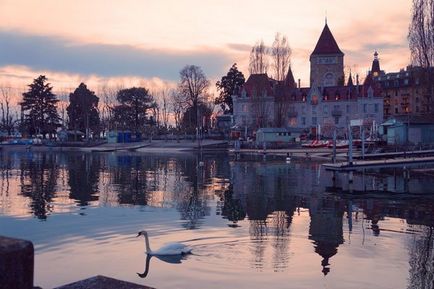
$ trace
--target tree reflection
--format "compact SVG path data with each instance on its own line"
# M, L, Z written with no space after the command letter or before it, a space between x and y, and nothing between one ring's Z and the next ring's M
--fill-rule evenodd
M206 195L207 193L204 184L204 175L207 168L207 163L203 163L205 167L199 165L199 156L196 156L196 159L190 158L181 163L181 169L185 175L185 179L181 178L181 174L178 175L175 185L175 194L177 197L177 209L181 215L181 220L185 220L183 226L188 229L195 229L199 227L204 217L209 214L210 209L207 204ZM189 181L185 184L185 180Z
M112 178L112 182L116 188L118 196L118 201L120 204L143 205L147 205L148 201L147 190L147 178L146 169L141 158L136 156L126 155L116 155L116 166L111 170Z
M246 213L243 208L240 200L234 198L233 185L232 187L232 183L227 190L225 190L222 197L223 205L221 213L223 217L227 219L233 223L229 226L235 227L238 222L246 218Z
M57 156L53 154L37 153L39 154L31 154L29 158L21 158L20 169L21 173L20 178L21 190L21 194L31 199L31 211L38 219L46 219L48 214L52 211L52 207L51 203L56 194L56 185L59 172L57 162Z
M280 163L272 164L261 164L245 162L234 163L231 168L233 188L233 194L237 196L238 204L245 207L245 210L249 219L249 233L254 245L252 252L254 256L253 266L260 269L264 267L266 246L270 243L273 249L272 264L274 271L280 271L287 267L290 255L289 252L289 234L293 216L297 206L297 198L290 190L289 165Z
M80 206L85 206L89 205L89 202L98 200L99 183L100 163L99 157L88 154L68 155L67 161L68 173L68 184L70 188L70 193L69 197L72 199L77 200Z
M9 180L11 176L12 164L12 160L7 154L3 154L0 150L0 196L5 197L5 198L9 197L10 185L10 184Z

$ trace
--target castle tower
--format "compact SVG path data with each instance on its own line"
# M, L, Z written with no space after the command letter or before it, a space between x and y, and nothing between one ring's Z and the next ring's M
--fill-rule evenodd
M344 54L340 49L329 28L326 22L315 48L310 57L311 68L310 73L310 86L323 87L342 85L344 84Z

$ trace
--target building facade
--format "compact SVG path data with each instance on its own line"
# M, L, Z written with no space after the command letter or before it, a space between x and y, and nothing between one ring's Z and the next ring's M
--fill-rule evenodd
M291 68L289 68L285 81L277 81L272 79L266 74L254 74L249 77L237 95L233 96L234 110L234 120L235 126L251 135L255 131L263 127L301 128L308 132L314 133L321 127L324 135L329 127L331 132L333 128L347 128L352 120L361 119L368 125L375 123L380 124L383 120L383 101L380 84L369 75L361 85L357 76L354 84L351 72L345 84L344 75L344 56L326 23L318 41L310 57L310 87L302 87L296 85Z
M386 73L378 69L371 73L375 82L377 82L381 87L381 93L384 100L384 114L385 120L396 116L411 115L422 116L432 114L433 112L433 102L430 93L429 79L426 70L419 67L409 66L397 72ZM377 61L378 54L376 54L373 64ZM434 70L430 70L432 74L434 74Z

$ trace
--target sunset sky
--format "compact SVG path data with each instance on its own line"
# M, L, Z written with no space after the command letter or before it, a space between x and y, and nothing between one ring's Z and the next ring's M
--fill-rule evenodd
M84 80L94 90L103 83L157 86L164 82L174 83L178 80L180 69L187 64L200 65L213 84L226 73L235 61L247 77L249 50L256 41L262 39L270 46L277 31L288 37L293 52L292 59L293 72L296 79L300 78L303 86L309 85L309 57L323 28L326 14L329 26L345 56L345 66L364 77L371 63L374 50L379 50L382 69L389 71L399 70L410 62L407 37L411 8L411 0L367 0L363 1L313 0L290 0L248 1L210 0L166 1L136 0L113 1L107 0L0 0L0 82L18 88L22 88L40 74L45 74L56 89L72 89Z

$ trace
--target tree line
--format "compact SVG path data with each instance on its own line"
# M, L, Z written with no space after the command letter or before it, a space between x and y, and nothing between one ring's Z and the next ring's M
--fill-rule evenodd
M17 131L30 137L39 136L45 138L53 138L60 128L76 132L80 132L88 138L103 136L107 132L111 130L128 130L135 134L176 133L196 134L209 128L215 105L219 105L223 113L232 113L232 93L244 83L244 77L234 63L226 76L216 83L219 94L214 100L209 91L211 84L200 66L186 65L180 72L180 77L176 87L165 86L156 91L152 91L145 87L111 87L105 86L98 90L98 95L84 83L80 83L76 89L68 95L56 95L53 91L53 87L45 75L40 75L29 84L19 103L20 113L12 114L11 109L12 92L6 87L0 87L0 130L10 135Z

